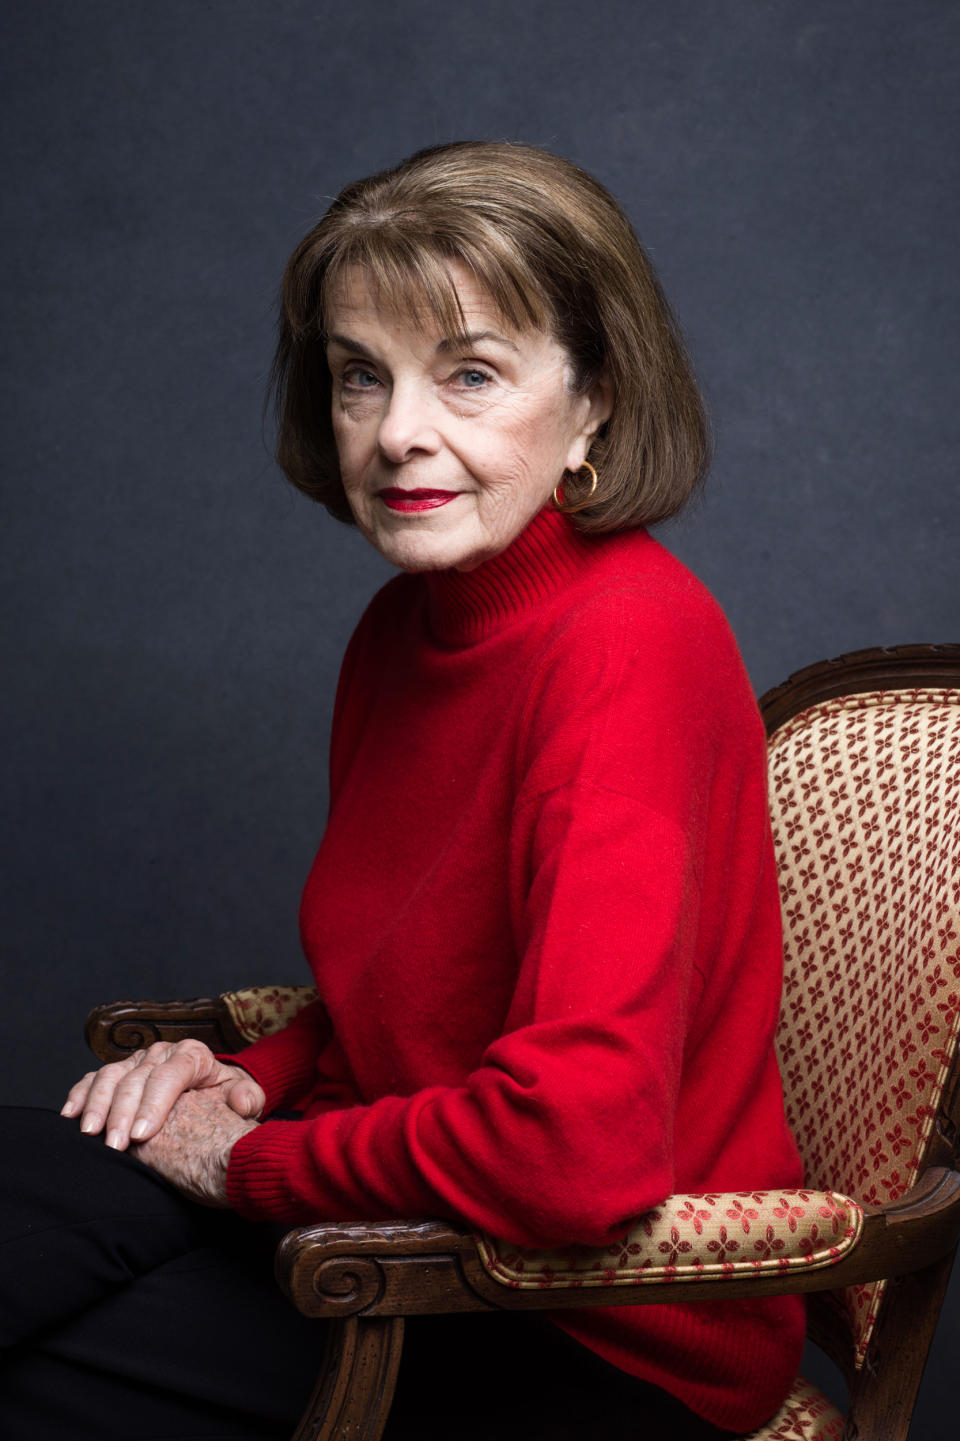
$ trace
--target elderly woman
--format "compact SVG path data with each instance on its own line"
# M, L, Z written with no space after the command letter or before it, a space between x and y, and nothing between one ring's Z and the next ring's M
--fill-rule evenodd
M13 1316L6 1414L31 1414L30 1435L281 1436L302 1403L318 1331L286 1306L250 1257L267 1221L452 1217L520 1244L611 1242L667 1193L797 1185L801 1171L783 1115L773 1041L780 991L779 906L767 820L764 733L733 638L714 600L644 529L680 510L706 468L704 414L681 341L649 262L610 194L571 163L524 146L466 143L435 148L345 190L295 252L285 273L276 375L280 463L297 486L352 524L401 572L371 601L344 659L333 721L329 823L303 894L302 938L320 997L279 1034L219 1060L197 1043L162 1045L84 1078L30 1146L40 1157L13 1208L72 1238L43 1252L54 1278ZM386 1436L635 1436L742 1435L775 1412L795 1373L804 1322L799 1297L770 1301L607 1309L411 1325L412 1352ZM487 1378L462 1423L416 1383L418 1334L456 1380ZM70 1397L70 1431L41 1423L57 1390ZM536 1402L518 1409L504 1398L511 1375ZM29 1154L24 1120L6 1153ZM35 1291L38 1248L23 1247Z

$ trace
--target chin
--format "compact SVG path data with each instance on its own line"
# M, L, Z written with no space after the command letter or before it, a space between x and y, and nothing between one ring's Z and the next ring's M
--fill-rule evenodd
M402 556L387 556L392 562L408 573L420 573L452 569L468 571L477 568L487 556L475 556L454 551L448 555L438 552L436 548L420 548L414 547Z
M472 570L491 557L479 547L472 547L453 536L445 537L424 532L418 535L411 532L405 535L392 534L387 536L368 537L384 558L404 571L412 573L451 569Z

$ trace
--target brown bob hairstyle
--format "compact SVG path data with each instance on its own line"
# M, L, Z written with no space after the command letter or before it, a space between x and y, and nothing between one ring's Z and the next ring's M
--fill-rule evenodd
M534 147L510 143L460 142L420 151L395 168L347 186L296 249L284 272L278 345L273 373L278 462L293 484L344 521L352 520L341 481L331 422L331 381L325 357L324 315L327 296L348 267L361 266L386 304L422 323L424 314L435 316L442 333L456 340L465 326L449 264L457 261L469 270L511 327L547 330L570 356L573 386L585 390L602 374L612 386L613 412L590 446L590 460L600 476L592 501L573 518L583 532L608 532L660 521L678 512L707 472L709 444L704 409L679 330L651 265L624 214L606 189L571 162ZM572 506L587 493L582 478L566 475L563 504Z

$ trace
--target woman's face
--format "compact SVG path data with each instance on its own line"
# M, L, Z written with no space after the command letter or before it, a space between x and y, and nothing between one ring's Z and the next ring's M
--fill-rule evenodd
M591 438L610 412L604 385L579 395L571 389L571 366L565 351L550 335L535 330L513 331L462 266L451 265L469 338L462 344L442 335L432 317L425 316L422 329L410 318L383 308L362 269L350 268L332 294L326 318L328 360L332 376L332 421L346 495L357 524L369 541L393 564L410 571L451 568L470 570L504 550L545 504L565 470L577 471L587 455Z

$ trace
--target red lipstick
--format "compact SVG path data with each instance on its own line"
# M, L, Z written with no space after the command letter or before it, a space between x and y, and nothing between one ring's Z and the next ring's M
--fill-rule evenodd
M392 510L407 513L425 511L440 507L457 498L459 492L431 489L416 489L406 490L398 488L385 488L377 492L378 498Z

